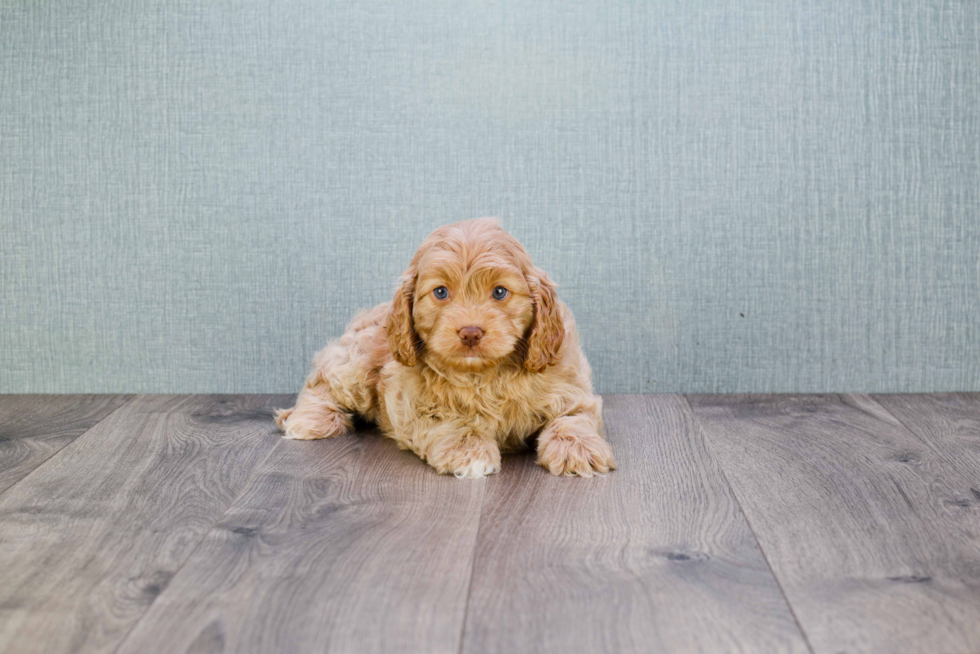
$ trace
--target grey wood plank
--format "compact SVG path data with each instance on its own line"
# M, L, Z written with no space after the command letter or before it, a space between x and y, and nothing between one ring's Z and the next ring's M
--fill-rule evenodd
M945 500L950 510L965 517L975 515L980 511L980 393L945 393L931 394L873 395L872 397L922 440L925 445L948 466L958 471L971 483L959 489L957 496Z
M163 642L168 652L455 652L458 648L485 480L461 480L437 474L412 454L398 450L393 442L375 433L358 434L311 442L281 440L240 496L126 640L119 652L142 653L158 650Z
M290 396L142 396L125 405L49 459L47 463L0 497L0 650L15 652L82 652L111 650L117 646L243 487L253 468L268 454L279 439L272 422L272 408L289 401Z
M689 398L714 450L815 652L980 652L980 536L977 511L967 514L950 505L971 483L867 395L794 396L693 396Z
M0 494L28 474L58 451L133 397L129 395L0 395Z
M653 652L657 651L802 652L808 649L789 608L685 400L679 396L605 396L604 418L608 437L615 450L619 469L610 475L589 480L552 477L534 463L533 455L507 459L499 475L490 478L478 542L463 645L463 652Z

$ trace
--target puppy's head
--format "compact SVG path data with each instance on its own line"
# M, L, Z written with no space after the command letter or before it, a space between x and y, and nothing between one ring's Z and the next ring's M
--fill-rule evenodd
M484 218L457 223L437 229L422 243L402 277L401 287L396 291L386 328L389 344L395 358L405 366L414 366L421 356L443 366L462 371L482 371L519 357L528 370L539 371L558 362L564 328L553 284L544 272L535 266L523 246L492 219Z

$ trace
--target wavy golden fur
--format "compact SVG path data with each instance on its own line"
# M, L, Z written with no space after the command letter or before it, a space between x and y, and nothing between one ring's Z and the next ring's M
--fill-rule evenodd
M278 411L275 419L287 438L309 440L343 435L353 430L353 414L374 422L402 448L412 450L439 472L479 478L500 470L501 451L522 449L537 434L537 462L556 475L590 476L615 469L612 451L602 434L601 399L592 392L590 367L582 352L572 314L557 297L554 284L542 270L534 266L525 248L492 219L476 219L441 227L428 236L411 260L392 301L357 314L343 336L330 342L314 359L312 370L293 408Z

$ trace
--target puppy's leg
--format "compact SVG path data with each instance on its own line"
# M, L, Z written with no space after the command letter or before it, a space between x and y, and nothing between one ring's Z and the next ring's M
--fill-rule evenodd
M586 411L570 415L559 416L546 425L539 435L537 447L537 462L554 475L576 475L582 477L590 477L594 474L605 474L616 468L612 450L607 442L601 434L601 401L597 407L591 407Z
M376 390L379 370L390 356L383 326L388 305L381 305L356 315L344 336L331 342L314 357L313 368L293 408L276 411L276 423L285 433L285 438L307 440L333 437L353 431L353 415L357 414L374 421L377 416Z
M356 368L351 360L351 346L346 336L331 343L317 355L314 361L314 369L306 381L293 408L276 410L275 420L287 439L312 440L339 436L353 431L353 413L350 407L338 397L337 389L343 389L344 372Z
M281 409L276 411L275 418L276 423L284 433L284 439L311 440L339 436L353 431L352 415L341 408L334 399L327 384L323 383L312 385L308 383L299 394L296 404L292 409Z
M501 464L501 453L496 440L478 435L472 429L450 422L436 423L418 437L416 452L440 474L452 474L459 478L480 478L499 471Z

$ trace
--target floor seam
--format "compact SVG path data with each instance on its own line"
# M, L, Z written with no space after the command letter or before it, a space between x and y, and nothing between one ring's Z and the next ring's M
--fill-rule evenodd
M62 447L52 453L46 458L35 466L31 471L0 492L0 499L12 489L16 487L46 465L49 461L77 443L103 423L118 412L127 407L141 397L141 395L135 394L119 406L108 413L87 429ZM124 397L128 394L116 394Z
M483 497L481 501L480 514L478 520L477 528L473 546L473 551L466 597L464 604L463 616L459 639L459 645L457 649L458 654L462 654L465 641L466 626L473 587L473 583L484 514L486 509L487 498L489 494L488 487L491 482L489 478L484 478Z
M690 410L691 414L703 436L705 446L714 460L742 516L749 528L751 533L776 585L780 592L807 648L811 653L815 654L815 650L780 580L776 574L767 554L736 491L722 465L722 461L715 452L710 442L707 429L702 424L688 396L682 395Z
M946 456L944 452L934 446L930 439L922 436L918 431L914 430L903 420L898 415L883 404L871 393L862 394L873 402L887 414L896 420L902 428L903 428L917 441L936 456L941 459L945 459ZM908 395L931 395L928 393L910 394Z
M114 654L121 649L131 635L147 616L156 602L165 594L171 583L178 575L214 530L216 526L241 497L259 470L283 442L283 438L281 436L273 445L262 459L256 464L238 492L228 504L223 512L214 521L211 525L203 534L199 541L177 568L162 591L155 596L140 616L127 631L116 647L112 650Z

